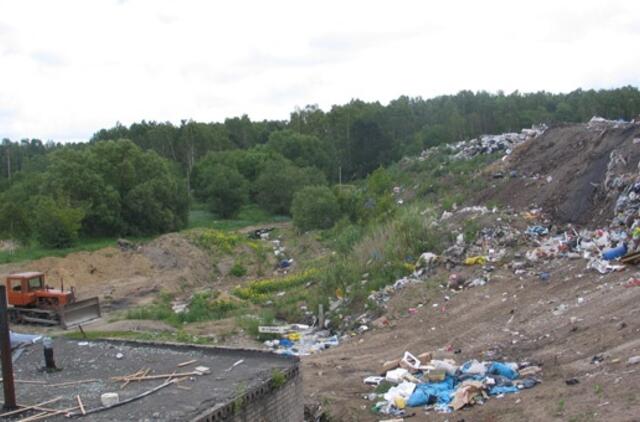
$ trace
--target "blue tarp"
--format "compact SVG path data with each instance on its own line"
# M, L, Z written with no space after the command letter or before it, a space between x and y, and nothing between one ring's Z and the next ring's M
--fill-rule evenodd
M431 404L435 403L445 405L451 401L451 395L455 390L456 379L448 375L443 382L433 382L418 384L410 398L406 403L407 406L412 407L422 406L431 403Z
M493 396L501 394L508 394L518 392L519 388L513 385L511 381L520 377L518 372L509 365L501 362L494 361L490 363L487 369L487 375L478 375L464 374L465 370L469 369L471 362L463 364L460 371L457 376L453 376L447 375L443 381L439 382L429 382L418 384L410 397L405 404L409 407L417 407L427 405L435 405L435 408L441 411L450 411L449 407L452 397L460 383L464 380L470 379L483 381L489 376L493 378L496 384L488 389L488 393ZM523 380L521 388L531 388L538 382L532 378L528 378Z
M500 362L492 362L488 369L487 374L493 374L502 376L507 378L511 380L518 378L519 375L518 372L511 368L510 366Z

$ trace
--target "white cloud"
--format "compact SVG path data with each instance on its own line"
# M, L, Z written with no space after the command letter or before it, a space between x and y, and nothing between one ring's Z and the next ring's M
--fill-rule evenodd
M127 124L141 119L179 122L183 117L212 122L247 112L252 119L286 119L295 106L318 104L324 108L356 98L386 102L400 95L431 97L464 89L498 91L568 91L577 88L605 88L640 83L637 71L640 61L633 48L640 40L640 6L636 2L564 1L511 2L473 1L431 2L417 1L328 1L317 3L294 1L256 1L215 2L205 1L110 0L0 1L0 137L35 137L58 140L85 139L101 127L109 127L117 121Z

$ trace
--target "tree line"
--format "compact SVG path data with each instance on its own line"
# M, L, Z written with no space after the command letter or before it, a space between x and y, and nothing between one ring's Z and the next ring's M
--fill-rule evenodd
M428 99L402 96L385 105L357 100L325 110L313 105L294 110L288 120L252 121L246 115L211 124L184 119L177 125L167 122L142 122L98 130L87 143L63 144L27 139L15 143L5 138L0 146L0 235L26 240L36 238L42 242L57 246L70 244L79 235L93 236L161 233L182 228L186 223L191 200L201 201L222 217L232 216L243 205L253 203L274 214L289 214L297 192L306 189L307 198L327 197L326 190L311 189L364 178L376 169L429 147L491 133L513 132L537 123L580 122L597 115L612 119L630 120L640 113L640 92L634 86L608 90L578 90L564 94L515 92L511 94L463 91L456 94ZM343 205L355 200L338 196L334 201ZM299 200L296 209L304 209L308 202ZM53 233L49 226L65 228Z

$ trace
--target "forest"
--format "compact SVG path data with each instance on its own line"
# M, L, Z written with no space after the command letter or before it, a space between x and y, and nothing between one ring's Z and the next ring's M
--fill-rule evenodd
M554 124L585 121L595 115L613 119L631 120L640 114L640 90L629 86L610 90L577 90L566 94L514 92L510 94L466 91L428 99L402 96L386 104L356 100L324 110L313 105L295 109L287 120L253 121L246 115L217 122L181 121L178 125L168 122L142 121L127 126L117 123L112 127L98 130L86 143L56 143L37 139L3 140L0 149L0 238L61 248L71 245L81 237L149 235L178 230L186 226L190 208L195 203L204 204L221 218L231 217L244 206L253 204L274 215L298 214L296 225L301 229L328 228L343 215L354 221L366 219L378 185L374 179L361 184L373 171L430 147L471 138L481 134L514 131L540 123ZM337 184L347 184L354 188L335 190Z

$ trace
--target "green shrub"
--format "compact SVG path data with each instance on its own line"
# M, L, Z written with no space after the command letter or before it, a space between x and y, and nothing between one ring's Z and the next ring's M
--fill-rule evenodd
M303 231L315 229L326 229L332 227L340 216L340 209L337 199L331 190L324 186L309 186L302 189L294 195L292 210L293 221L297 228Z
M198 246L208 250L219 249L224 253L229 254L233 252L234 248L244 242L249 242L245 237L235 233L212 229L202 229L189 232L188 237Z
M278 368L274 368L272 372L272 378L271 376L272 386L277 389L286 383L286 377L283 372L279 369Z
M259 303L267 301L270 293L287 290L303 285L318 275L318 269L310 269L305 271L277 278L257 280L247 284L245 287L240 287L233 290L234 295L243 299L250 300L255 303Z
M247 273L247 269L239 262L234 263L234 264L230 270L230 274L236 277L242 277L246 275Z

